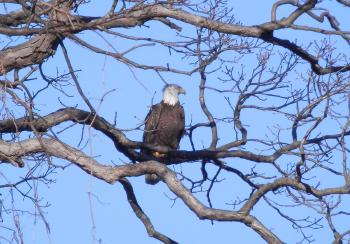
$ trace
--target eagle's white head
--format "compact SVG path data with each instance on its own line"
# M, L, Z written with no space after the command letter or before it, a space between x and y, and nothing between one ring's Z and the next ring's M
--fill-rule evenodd
M186 90L181 87L175 84L167 84L163 89L163 102L172 106L174 106L179 100L179 94L186 94Z

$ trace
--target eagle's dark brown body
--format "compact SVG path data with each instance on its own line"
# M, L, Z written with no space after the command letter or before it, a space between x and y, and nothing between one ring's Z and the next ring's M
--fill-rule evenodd
M176 150L179 146L179 143L184 131L185 122L184 111L183 107L177 102L174 106L164 103L163 101L155 105L153 105L145 120L145 128L143 136L143 142L155 146L166 146L167 148Z

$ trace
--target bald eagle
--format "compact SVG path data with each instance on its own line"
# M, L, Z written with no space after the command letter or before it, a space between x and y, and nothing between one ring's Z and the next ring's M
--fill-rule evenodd
M178 149L180 140L184 133L185 119L184 110L179 101L179 94L186 94L185 90L181 87L175 84L168 84L163 89L163 100L159 103L152 106L145 119L145 125L143 137L143 142L155 146L162 146L174 150ZM156 174L146 174L145 179L146 183L154 185L160 181ZM141 152L160 158L165 158L167 155L145 149Z

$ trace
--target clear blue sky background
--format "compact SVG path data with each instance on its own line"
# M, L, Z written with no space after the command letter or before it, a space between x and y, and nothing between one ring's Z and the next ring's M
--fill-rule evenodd
M50 235L46 233L41 220L28 214L20 214L22 229L27 243L51 244L74 243L94 243L92 218L95 223L96 243L110 244L115 243L160 243L148 237L144 227L134 214L126 200L126 196L120 184L109 185L88 175L73 165L64 170L57 170L57 174L51 176L57 182L48 186L40 185L38 191L44 202L50 203L50 207L43 209L51 229ZM135 127L142 122L154 97L154 103L161 99L162 80L153 72L133 69L112 59L92 53L68 40L65 43L75 69L83 70L78 75L83 89L96 107L104 94L112 89L116 91L106 96L98 112L109 121L113 122L114 116L117 111L117 127L126 129ZM130 179L140 204L151 219L156 229L181 243L265 243L257 234L240 223L223 223L215 222L213 226L209 221L201 221L185 207L181 200L172 201L173 194L162 183L152 186L144 184L144 177ZM185 108L187 125L193 119L193 123L206 121L200 109L198 99L199 76L195 75L190 77L170 74L163 74L167 81L179 84L187 90L187 95L181 98ZM269 21L272 1L236 1L231 1L236 19L247 25L251 25ZM91 140L85 149L86 154L97 156L98 161L105 164L129 162L118 154L110 141L98 132L90 131ZM232 209L230 205L225 204L244 197L248 188L236 179L228 177L213 190L213 207ZM296 238L296 233L290 234L289 224L279 218L261 202L252 212L268 227L284 241L294 243L302 237ZM150 47L141 49L130 56L141 62L149 64L160 64L169 63L177 67L188 70L192 68L176 55L169 56L167 49ZM57 99L58 95L62 102L70 106L77 104L79 108L88 109L77 97L66 97L52 89L47 93L42 93L37 104L43 115L62 107ZM136 28L118 31L140 36L145 35L170 40L175 37L175 32L157 23L147 23L151 28ZM245 123L252 125L249 130L262 136L266 133L267 127L284 121L274 121L275 117L264 117L258 124L253 122L262 115L258 113L251 114L247 113L243 118ZM43 65L48 75L54 76L57 70L62 73L67 70L59 47L56 55ZM223 99L212 92L208 92L208 106L218 114L230 114ZM95 15L103 14L109 7L110 1L92 1L80 14ZM27 172L28 168L18 169L2 164L0 169L11 181ZM109 48L106 44L96 33L84 32L80 37L102 47ZM196 137L198 146L207 146L210 141L210 132L204 128ZM329 243L331 235L330 229L314 231L318 243ZM79 129L75 133L62 133L62 139L76 146L80 138ZM32 204L26 199L16 196L15 208L34 210ZM199 163L183 166L189 176L200 178ZM116 38L108 38L112 45L119 51L127 50L131 45ZM222 125L220 133L221 143L232 140L233 136L230 128ZM237 165L242 171L249 172L251 165L244 161L230 161L232 166ZM249 67L255 63L255 55L242 58L243 64ZM141 140L142 131L126 133L132 139ZM295 32L286 31L277 35L287 35L289 39L300 38ZM314 34L304 33L302 37L305 43L315 38ZM31 82L32 89L38 89L44 85L40 80ZM183 138L181 149L190 149L188 138ZM6 226L11 216L3 215L4 221L1 225ZM218 81L213 77L207 81L212 85L217 85ZM302 207L294 216L302 216L306 213ZM9 202L10 194L0 191ZM205 203L205 194L198 194L199 198ZM68 89L71 95L76 93L73 87ZM184 33L190 33L193 28L185 28ZM282 7L279 16L289 9ZM345 14L336 17L348 19ZM85 130L85 136L89 137L89 130ZM259 168L271 169L260 164ZM55 163L64 164L61 159ZM92 202L88 201L90 192ZM220 179L226 178L224 173ZM0 184L4 180L0 176Z

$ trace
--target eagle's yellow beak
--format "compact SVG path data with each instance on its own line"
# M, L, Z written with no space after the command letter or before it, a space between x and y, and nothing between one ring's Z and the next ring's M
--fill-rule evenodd
M186 90L182 88L181 88L179 92L179 94L186 94Z

